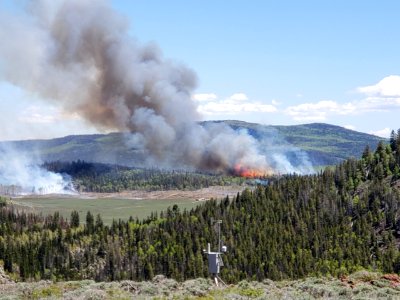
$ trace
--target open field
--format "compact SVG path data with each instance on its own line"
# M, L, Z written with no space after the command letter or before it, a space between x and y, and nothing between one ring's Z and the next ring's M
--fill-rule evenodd
M151 212L165 210L169 207L177 204L181 210L195 207L199 203L189 199L184 200L172 199L134 199L112 198L77 198L56 196L49 198L32 198L28 197L13 199L12 202L16 207L25 209L46 215L59 211L62 216L69 218L72 211L77 210L80 215L81 222L84 222L87 211L91 211L95 215L100 214L103 220L106 224L110 224L113 219L127 219L131 216L142 219L150 215Z
M44 214L45 215L59 211L62 216L69 218L72 211L77 209L81 218L81 222L84 222L87 211L91 211L95 215L100 214L103 220L106 224L110 224L113 219L127 219L131 216L135 218L143 219L151 214L151 212L160 212L177 204L181 210L193 208L203 201L213 198L221 199L227 195L232 196L244 188L239 186L237 187L213 187L192 191L183 191L175 190L146 192L148 191L133 191L109 194L92 193L88 193L77 195L46 195L38 196L32 195L12 198L11 203L18 208Z

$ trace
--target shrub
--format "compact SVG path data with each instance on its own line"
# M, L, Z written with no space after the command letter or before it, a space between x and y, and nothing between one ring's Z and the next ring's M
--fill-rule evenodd
M35 289L32 293L32 298L35 299L41 299L50 297L54 297L58 298L62 296L62 292L60 288L58 286L54 285L51 285L46 287Z
M0 196L0 207L5 207L7 204L7 198Z
M247 288L239 290L239 294L242 296L243 296L251 298L257 298L263 295L264 291L262 289L250 288Z
M354 281L370 282L370 281L379 279L381 276L381 274L376 272L372 272L365 270L361 270L350 275L349 278L350 279Z

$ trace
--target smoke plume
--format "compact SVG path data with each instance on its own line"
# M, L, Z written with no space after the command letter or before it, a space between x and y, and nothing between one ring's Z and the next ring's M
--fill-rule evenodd
M11 143L2 143L0 146L0 194L16 195L27 194L70 194L74 193L74 189L71 180L70 176L50 172L40 167L40 161L34 159L32 155L28 156L26 152L18 151Z
M148 161L159 165L184 167L199 170L242 174L243 171L252 170L253 174L269 174L277 171L284 172L288 168L277 170L272 167L286 165L274 163L274 157L262 155L260 151L260 143L245 131L238 132L221 123L214 123L203 126L196 123L200 118L196 110L196 106L190 97L196 87L197 78L192 70L183 65L164 58L156 45L152 44L143 46L130 36L128 21L112 10L105 1L97 0L90 1L74 0L62 1L46 0L44 1L31 1L27 10L27 15L20 18L0 15L0 79L6 80L49 101L57 102L67 112L77 113L87 121L100 129L127 131L131 133L129 139L130 143L136 147L141 147L148 157Z

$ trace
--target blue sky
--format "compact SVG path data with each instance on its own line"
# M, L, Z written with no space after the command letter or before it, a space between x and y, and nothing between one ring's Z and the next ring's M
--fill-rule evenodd
M199 84L191 100L197 102L203 119L235 119L266 124L287 125L317 122L331 123L364 132L388 135L391 129L399 129L400 95L400 42L399 38L400 18L400 1L346 1L342 0L330 1L284 1L205 0L201 1L163 0L111 0L111 6L125 16L130 25L130 34L143 44L156 43L167 58L184 63L197 73ZM0 82L0 109L2 113L0 139L45 138L73 134L97 132L76 115L66 114L57 107L51 107L40 99L5 82ZM0 10L15 14L21 13L10 0L0 0Z

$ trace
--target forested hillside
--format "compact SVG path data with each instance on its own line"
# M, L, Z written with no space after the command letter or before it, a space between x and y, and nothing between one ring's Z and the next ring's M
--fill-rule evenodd
M287 150L294 147L305 151L312 165L317 166L333 165L351 157L359 157L367 144L374 149L382 138L371 135L350 130L337 126L319 123L290 126L277 126L256 124L239 121L209 121L202 123L217 122L223 122L236 130L246 130L254 137L266 145L261 150L267 152L276 147L282 147ZM0 147L13 145L15 149L32 155L32 151L44 161L62 161L69 162L81 160L92 162L108 164L114 164L132 167L140 167L145 159L141 150L137 149L127 142L130 138L124 133L111 133L105 135L101 134L69 136L48 140L32 140L11 142L0 142ZM294 161L293 157L287 158Z
M61 162L59 161L46 163L42 166L48 170L58 173L67 174L72 177L74 187L77 191L84 192L96 192L105 193L120 192L126 190L145 190L149 191L156 190L169 190L173 189L186 190L200 189L212 186L241 185L247 181L242 177L211 174L175 170L171 171L153 168L149 169L133 168L115 165L87 162L79 160L71 162Z
M327 169L319 174L306 176L284 176L271 181L268 186L260 186L253 191L247 190L233 198L207 202L190 211L181 211L177 205L145 220L114 221L111 226L104 226L100 216L94 216L88 211L84 224L80 224L77 212L72 213L70 220L64 220L57 214L45 217L16 211L11 205L4 205L0 210L0 258L4 263L4 268L13 278L26 279L76 279L115 280L126 279L141 280L153 278L155 274L162 274L180 280L207 275L207 265L202 250L209 241L216 245L217 236L211 224L211 219L222 219L222 238L230 251L224 256L225 264L221 277L230 283L246 278L261 280L268 278L273 279L296 278L312 275L341 275L363 268L387 272L400 272L399 240L400 236L400 180L400 137L393 133L389 146L380 142L375 152L366 147L360 160L350 159L335 167Z
M260 140L269 140L268 147L283 144L287 147L296 147L302 150L307 154L310 161L313 166L318 166L335 165L351 157L355 158L360 157L365 146L368 145L375 150L378 143L384 139L372 135L351 130L338 126L322 123L317 123L287 126L269 125L263 125L238 121L222 121L238 130L245 128L253 136Z

